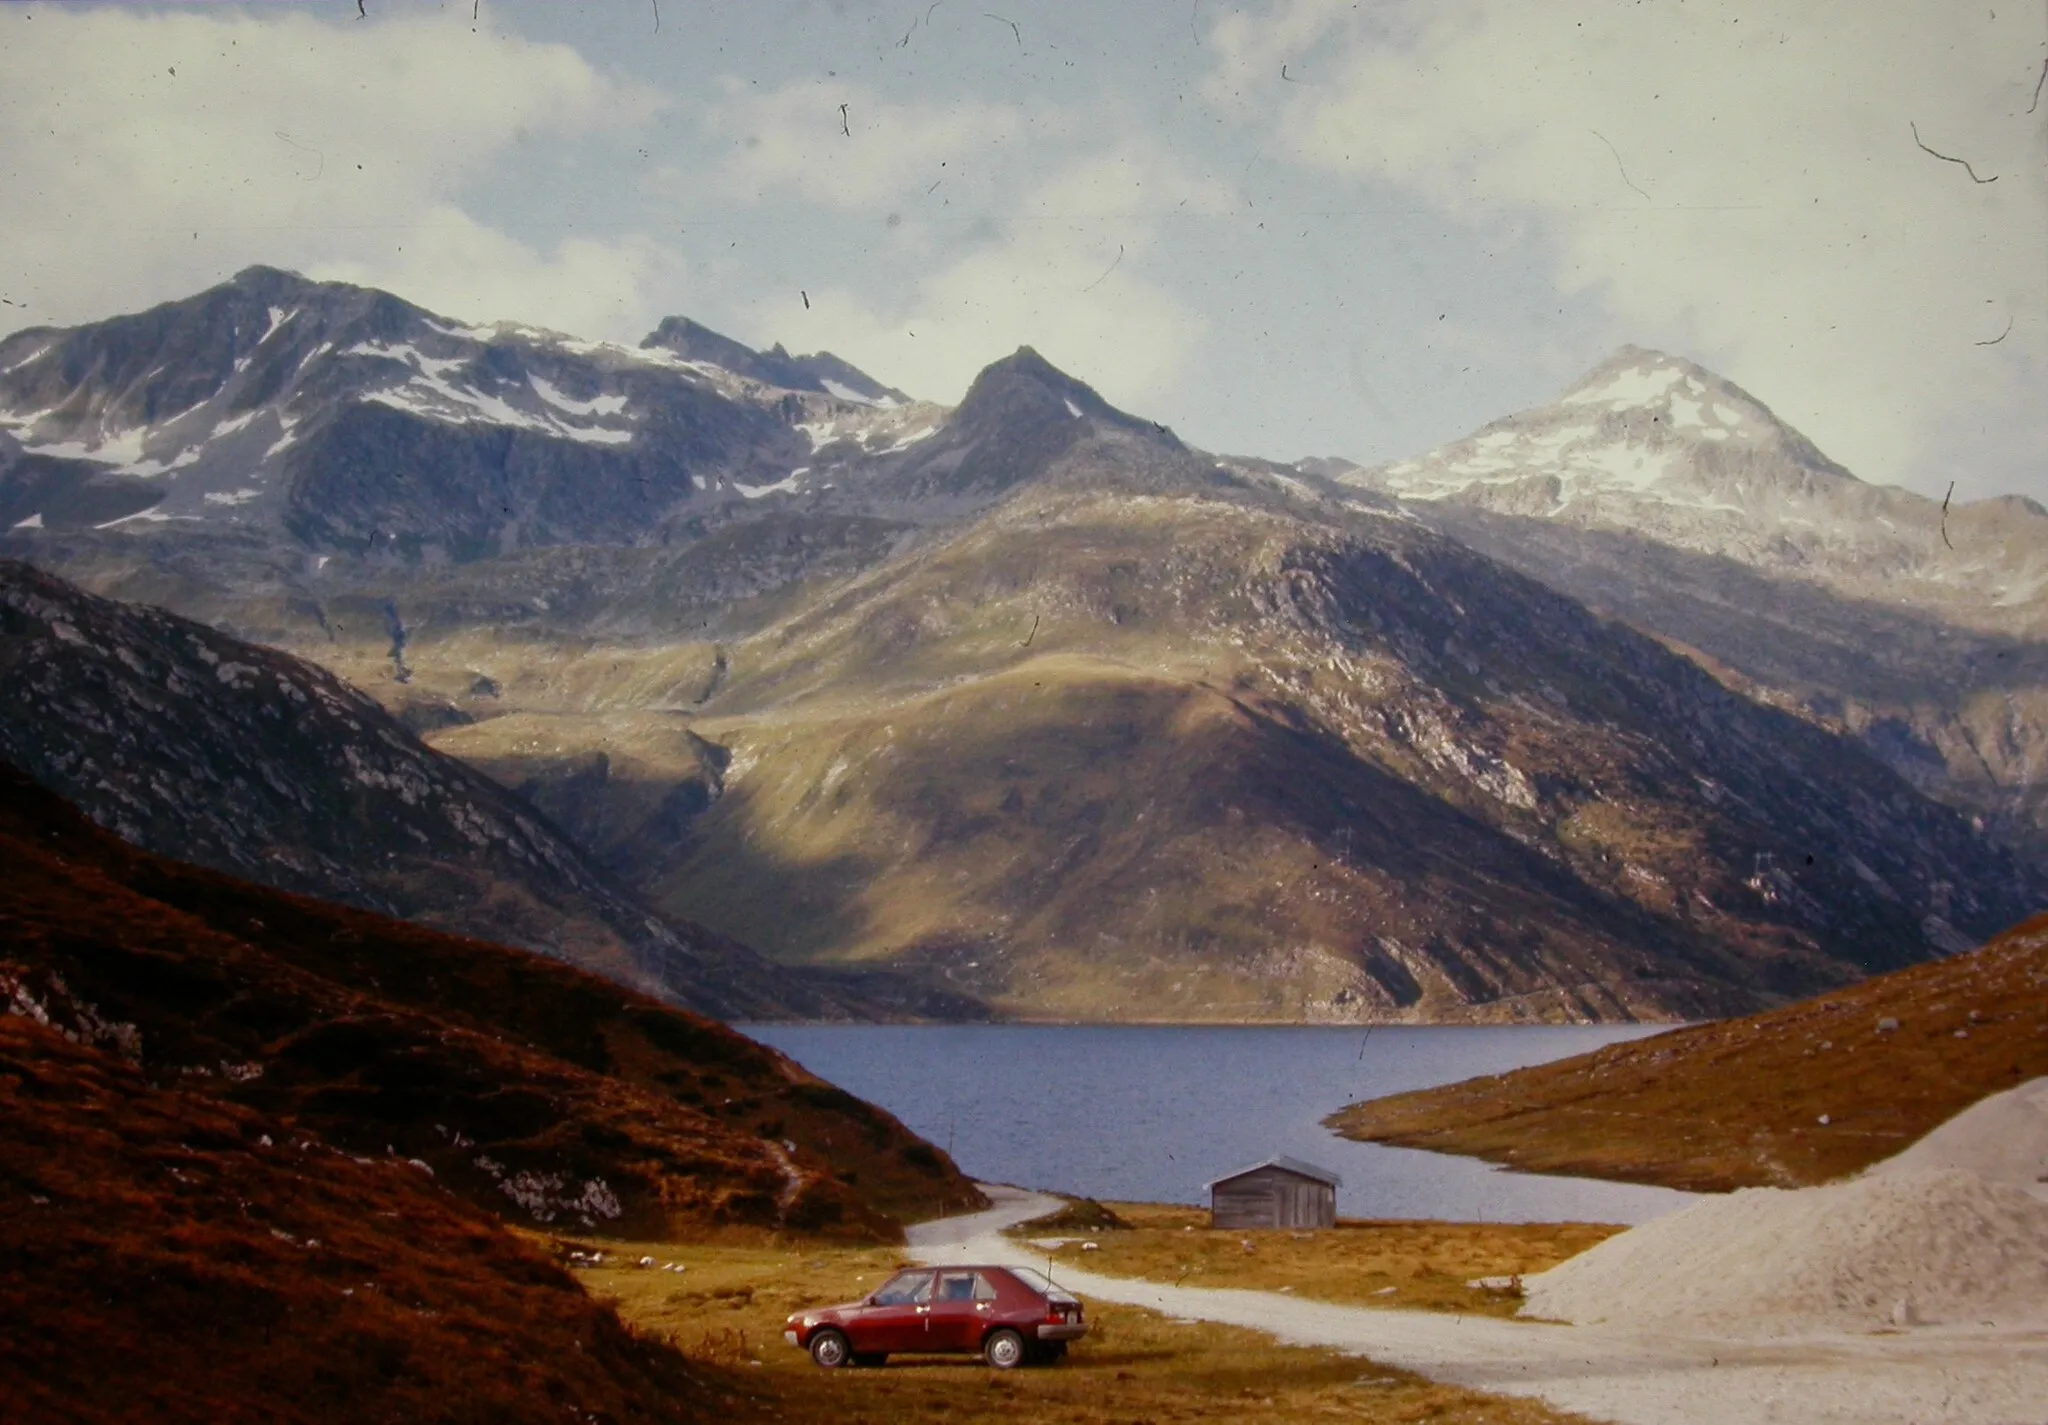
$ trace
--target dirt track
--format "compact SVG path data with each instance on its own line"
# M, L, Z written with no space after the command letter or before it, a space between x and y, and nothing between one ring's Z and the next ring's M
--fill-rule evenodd
M1539 1398L1554 1406L1626 1425L2021 1425L2048 1424L2048 1333L1922 1327L1899 1334L1836 1335L1794 1340L1753 1341L1631 1332L1611 1327L1559 1326L1420 1312L1330 1305L1262 1291L1186 1288L1059 1269L1057 1279L1083 1296L1266 1331L1285 1343L1333 1347L1468 1388ZM910 1230L911 1253L929 1262L1005 1262L1044 1267L1044 1261L1000 1233L1006 1228L1058 1210L1058 1198L984 1184L996 1206L973 1216L922 1224Z

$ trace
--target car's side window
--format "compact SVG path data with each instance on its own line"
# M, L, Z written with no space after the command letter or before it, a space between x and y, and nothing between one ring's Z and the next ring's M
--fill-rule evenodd
M973 1279L972 1299L978 1302L991 1302L996 1300L998 1294L995 1286L988 1278L976 1273Z
M900 1305L920 1303L929 1300L932 1286L932 1275L927 1272L906 1272L898 1275L886 1283L875 1293L874 1300L877 1305Z
M938 1298L941 1302L962 1302L976 1299L976 1291L979 1278L975 1273L945 1273L940 1276Z

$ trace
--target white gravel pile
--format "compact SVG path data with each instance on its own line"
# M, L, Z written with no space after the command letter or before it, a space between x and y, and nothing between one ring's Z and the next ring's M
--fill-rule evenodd
M2048 1078L2037 1078L2010 1090L1990 1096L1953 1117L1901 1153L1866 1170L1871 1175L1936 1168L1964 1168L1992 1181L2016 1184L2048 1199Z
M1525 1316L1747 1336L1775 1336L1920 1324L2048 1324L2048 1205L2020 1187L1959 1169L1902 1167L1839 1184L1798 1190L1751 1189L1708 1200L1618 1235L1545 1273L1526 1279Z

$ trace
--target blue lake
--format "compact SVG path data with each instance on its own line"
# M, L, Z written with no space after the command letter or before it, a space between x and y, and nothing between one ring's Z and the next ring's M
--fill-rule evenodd
M949 1149L963 1170L976 1178L1104 1199L1200 1203L1208 1181L1278 1153L1298 1157L1342 1174L1338 1211L1347 1216L1472 1220L1640 1222L1690 1202L1691 1195L1664 1189L1501 1171L1473 1159L1351 1142L1323 1129L1320 1119L1353 1101L1543 1062L1657 1031L1642 1027L1359 1028L961 1025L875 1026L749 1025L743 1032L788 1054L822 1077L889 1110L920 1136Z

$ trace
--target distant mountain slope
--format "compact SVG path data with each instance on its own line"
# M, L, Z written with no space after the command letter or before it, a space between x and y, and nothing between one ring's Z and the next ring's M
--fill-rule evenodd
M2048 511L2015 496L1955 505L1857 480L1746 392L1687 361L1628 347L1551 404L1501 419L1427 456L1336 476L1347 486L1392 494L1460 540L1672 642L1759 695L1853 735L1922 789L1980 817L2002 837L2035 848L2048 841Z
M290 895L147 854L117 840L11 769L0 767L0 1003L136 1067L148 1079L255 1109L287 1132L354 1155L420 1164L443 1189L512 1221L658 1237L734 1225L890 1239L903 1218L979 1201L951 1164L888 1117L732 1030L540 957Z
M1002 500L872 569L823 589L757 634L721 648L722 673L693 707L694 750L662 758L693 811L687 830L634 845L630 873L658 902L807 963L895 965L1018 1014L1084 1018L1540 1019L1693 1016L1738 1010L1968 946L2048 896L2038 878L1844 741L1731 695L1686 661L1412 522L1333 501L1256 463L1210 461L1140 420L1069 412L1078 384L1027 354L991 369L932 448L963 457L930 473L968 472L979 451L1005 452ZM539 796L579 797L596 824L641 785L601 786L586 771L624 724L556 716L487 718L431 736Z
M273 1117L218 1099L188 1081L153 1082L141 1071L15 1013L0 1017L0 1177L9 1185L0 1238L8 1285L0 1295L0 1375L11 1421L315 1422L449 1418L454 1401L472 1418L531 1423L600 1417L626 1422L701 1419L720 1408L716 1387L669 1348L639 1339L539 1252L399 1158L359 1158L307 1139Z
M663 924L603 876L536 814L484 777L421 744L362 693L315 667L154 609L103 601L25 565L0 560L0 753L137 845L188 858L275 886L538 949L708 1013L729 1016L845 1016L848 1005L763 962L745 948L697 926Z
M833 394L822 365L747 349L678 318L637 351L511 328L465 329L381 295L259 272L143 317L15 339L0 354L0 399L40 491L128 500L133 479L168 492L157 519L12 530L0 546L106 591L158 601L336 668L425 735L544 807L592 859L657 903L872 994L878 971L914 976L898 1007L993 1003L1013 1013L1084 1018L1552 1019L1684 1016L1739 1011L1964 947L2048 902L2048 879L2000 846L2008 823L1953 799L1959 775L1901 713L1885 728L1823 711L1670 628L1604 600L1653 642L1547 587L1426 527L1463 515L1706 562L1826 607L1804 639L1766 637L1783 611L1760 595L1720 626L1790 659L1851 661L1861 628L1839 589L1641 536L1420 499L1436 476L1409 470L1404 494L1341 462L1212 457L1024 349L984 370L953 411ZM1561 452L1554 482L1587 509L1614 495L1740 552L1746 480L1792 517L1859 487L1742 393L1636 352L1586 385L1554 421L1468 453L1467 485ZM266 412L299 421L262 482L212 487L213 447L154 474L103 459L84 474L90 421L168 373L86 361L139 322L168 356L205 346L215 310L234 313L222 380L245 380L299 322L325 322L335 350L284 357ZM1902 687L1948 676L1916 656L1890 659ZM1933 648L1945 620L1882 627ZM157 419L142 464L172 449ZM1679 597L1711 624L1710 596Z
M1972 1103L2048 1072L2048 916L2015 927L1968 955L1900 971L1754 1017L1682 1029L1549 1064L1355 1105L1332 1117L1330 1126L1353 1138L1478 1156L1521 1170L1596 1176L1701 1190L1808 1185L1836 1178L1894 1154Z

